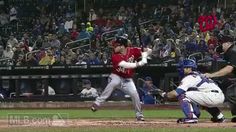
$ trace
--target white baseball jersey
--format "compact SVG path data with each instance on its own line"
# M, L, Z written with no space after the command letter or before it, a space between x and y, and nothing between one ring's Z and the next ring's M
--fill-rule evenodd
M197 72L194 72L190 74L183 78L179 86L178 85L178 89L181 89L185 91L185 93L186 97L190 99L191 101L203 106L211 107L215 107L223 103L224 101L224 97L223 93L217 84L212 80Z
M81 91L81 95L84 97L97 97L98 95L98 93L96 89L91 87L92 88L88 89L86 88Z

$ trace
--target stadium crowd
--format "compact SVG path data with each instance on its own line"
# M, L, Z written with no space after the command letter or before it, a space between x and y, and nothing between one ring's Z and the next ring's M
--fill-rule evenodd
M197 52L195 59L200 60L221 60L221 55L216 53L214 49L218 46L218 42L221 35L226 35L234 39L236 38L236 9L224 8L222 4L218 3L204 3L204 1L198 5L194 5L191 0L183 0L174 5L169 4L165 5L150 5L147 3L137 3L134 7L130 6L122 6L115 8L91 7L87 12L81 11L78 13L75 8L76 1L72 0L55 0L57 1L43 0L27 1L21 2L21 0L11 4L10 1L3 3L0 13L0 26L2 31L0 38L0 60L1 65L31 66L42 65L66 65L89 64L110 64L110 54L112 51L109 47L109 41L116 36L125 35L130 40L130 44L135 45L139 45L139 38L137 32L137 23L141 23L140 27L141 35L141 42L148 47L152 47L155 51L152 56L152 63L160 63L164 61L171 61L176 62L181 57L186 57Z

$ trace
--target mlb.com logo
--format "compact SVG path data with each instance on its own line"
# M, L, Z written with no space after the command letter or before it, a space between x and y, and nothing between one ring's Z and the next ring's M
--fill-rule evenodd
M48 113L31 114L23 113L10 113L12 114L8 114L8 125L11 126L66 126L67 124L68 114L54 113L56 114Z

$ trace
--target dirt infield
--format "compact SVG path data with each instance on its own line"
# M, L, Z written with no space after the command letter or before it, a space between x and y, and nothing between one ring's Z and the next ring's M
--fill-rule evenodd
M32 122L22 125L17 125L9 124L9 120L0 120L0 128L15 127L41 127L39 126L46 127L91 127L96 127L103 128L101 127L130 128L151 128L149 127L156 128L205 128L236 128L236 123L232 123L227 121L223 123L213 123L207 120L200 120L199 123L195 124L177 124L175 119L148 119L145 121L137 121L133 119L128 119L112 120L86 119L71 119L67 120L55 120L51 122Z

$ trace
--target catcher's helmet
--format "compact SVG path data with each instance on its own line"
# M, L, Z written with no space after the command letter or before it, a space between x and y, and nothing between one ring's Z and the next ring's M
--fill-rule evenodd
M191 59L186 59L179 61L179 62L177 66L177 68L179 75L179 77L182 78L185 76L184 69L185 68L192 68L192 70L196 70L197 66L195 61Z
M223 35L221 34L219 34L218 37L218 41L219 45L223 45L221 44L228 42L233 42L234 40L232 37Z
M190 59L184 59L182 64L183 66L183 68L189 68L196 69L197 67L196 62L194 60Z
M233 42L234 40L234 39L228 36L225 36L220 34L219 36L218 34L218 43L220 45L216 47L215 50L217 53L221 54L225 51L223 51L223 46L222 45L227 42Z

